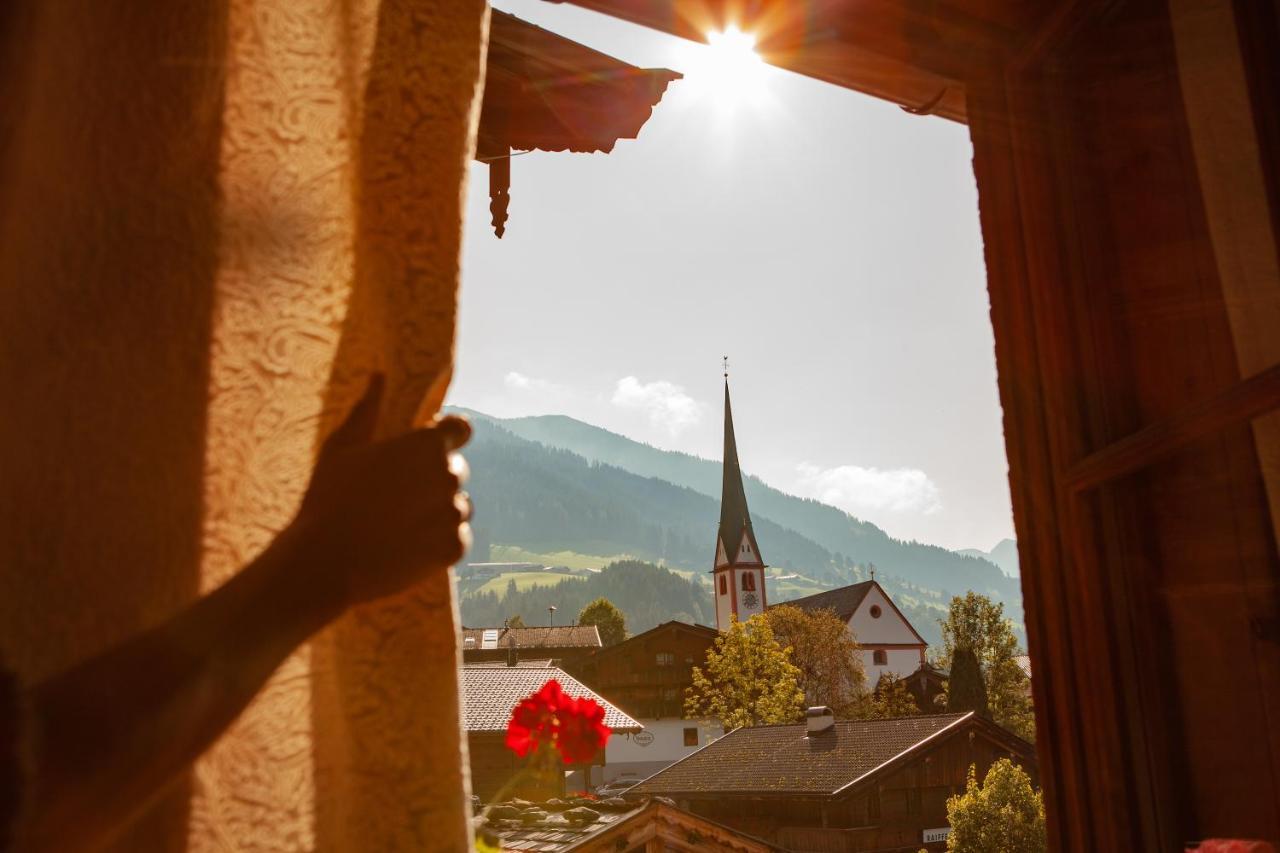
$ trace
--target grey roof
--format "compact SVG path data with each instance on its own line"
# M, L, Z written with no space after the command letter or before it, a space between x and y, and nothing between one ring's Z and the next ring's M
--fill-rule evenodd
M462 672L465 729L470 733L491 732L505 732L513 710L520 701L536 692L550 679L556 679L565 693L576 698L591 698L605 708L605 724L615 731L641 731L642 725L586 686L557 667L498 667L463 665Z
M497 647L501 649L509 648L513 640L518 649L557 648L599 648L603 646L596 625L579 626L533 627L511 628L462 628L463 639L471 638L475 644L470 649L482 650L483 632L489 630L497 632Z
M714 795L785 794L808 796L829 796L874 772L880 767L967 720L976 719L972 712L877 720L839 720L827 732L808 737L805 725L764 726L739 728L638 784L628 794L677 796L697 793Z
M792 600L781 602L772 606L789 605L808 610L831 609L842 621L848 621L876 583L874 580L859 583Z
M722 494L719 533L727 558L732 562L740 546L744 530L749 534L754 553L763 561L753 532L738 459L732 418L728 383L726 378L724 409L725 414Z

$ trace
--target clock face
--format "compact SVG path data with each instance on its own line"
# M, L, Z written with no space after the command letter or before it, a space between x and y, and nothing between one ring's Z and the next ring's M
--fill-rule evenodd
M753 592L746 592L743 596L742 601L744 606L748 608L755 608L758 604L758 600L756 594Z

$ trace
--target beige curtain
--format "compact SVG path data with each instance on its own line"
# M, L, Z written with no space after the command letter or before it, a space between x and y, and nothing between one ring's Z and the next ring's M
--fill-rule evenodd
M466 168L473 150L487 23L487 6L477 0L224 0L220 4L27 2L2 11L4 116L0 121L0 394L7 404L0 428L0 652L28 678L43 676L159 620L251 559L293 513L319 440L359 393L370 369L387 371L391 391L383 430L392 435L440 404L450 368ZM464 738L459 736L455 605L450 579L442 575L402 598L351 614L290 659L192 777L118 845L124 850L449 850L467 847Z

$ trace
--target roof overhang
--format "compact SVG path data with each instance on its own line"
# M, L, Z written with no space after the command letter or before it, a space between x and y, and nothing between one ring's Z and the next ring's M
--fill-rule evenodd
M490 164L490 192L495 231L502 237L509 197L511 151L610 152L620 139L635 139L670 84L682 75L667 69L641 69L502 12L493 9L490 26L486 76L475 159Z
M705 41L708 34L733 26L756 35L758 52L770 64L893 102L914 113L931 114L962 122L967 121L964 82L993 55L1014 49L1044 10L1039 4L1005 0L713 0L551 0L571 3L695 41Z

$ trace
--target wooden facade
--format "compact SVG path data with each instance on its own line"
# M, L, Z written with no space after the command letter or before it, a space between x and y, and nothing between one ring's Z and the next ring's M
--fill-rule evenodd
M574 0L612 14L687 37L728 20L775 29L761 39L766 58L784 67L896 101L909 111L966 121L971 130L1026 616L1051 845L1056 851L1175 850L1205 836L1280 839L1280 566L1275 539L1280 505L1280 12L1271 0L955 0L818 4Z
M1003 737L988 724L975 722L881 773L872 774L838 795L826 797L802 797L788 794L752 796L729 794L676 796L676 803L692 812L776 844L784 849L820 853L861 853L897 851L946 850L945 841L925 843L925 831L948 827L946 799L964 791L969 767L973 764L980 780L995 760L1008 757L1025 768L1038 785L1038 776L1031 746L1014 738Z
M718 635L713 628L672 621L565 666L585 684L634 716L647 719L682 718L685 691L692 683L692 668L705 666L706 655Z

